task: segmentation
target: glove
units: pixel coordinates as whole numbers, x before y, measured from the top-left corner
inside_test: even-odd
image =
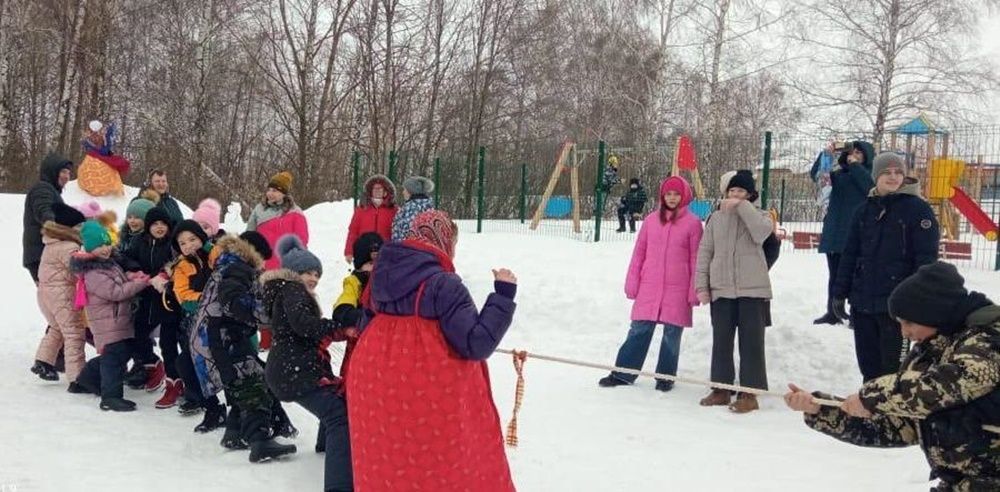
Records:
[[[849,316],[847,313],[845,304],[847,300],[840,298],[842,299],[833,299],[831,307],[832,313],[838,318],[844,321],[849,321]]]

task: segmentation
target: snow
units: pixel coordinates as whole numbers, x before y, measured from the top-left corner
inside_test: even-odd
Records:
[[[680,384],[670,393],[655,392],[652,381],[641,378],[634,387],[598,388],[601,371],[529,359],[525,366],[526,391],[519,420],[520,448],[507,451],[519,490],[799,490],[926,491],[927,466],[919,449],[872,450],[848,446],[810,430],[776,398],[762,398],[760,411],[738,416],[723,408],[701,408],[698,403],[706,388]],[[36,308],[34,288],[20,264],[20,238],[23,195],[0,195],[0,226],[10,232],[0,245],[3,298],[11,310],[5,326],[6,340],[0,347],[0,392],[6,399],[0,410],[0,432],[7,440],[0,453],[0,487],[4,490],[199,490],[321,490],[323,457],[312,452],[317,420],[295,404],[285,406],[302,434],[295,440],[300,452],[290,460],[264,465],[249,465],[246,452],[226,451],[218,445],[221,432],[201,436],[190,431],[201,417],[180,417],[175,410],[157,410],[152,405],[159,395],[125,389],[140,408],[130,415],[100,412],[95,397],[66,394],[64,382],[44,383],[28,371],[45,323]],[[463,226],[455,264],[480,302],[492,290],[491,268],[510,267],[519,277],[518,309],[514,323],[501,346],[611,365],[628,328],[629,305],[621,290],[631,247],[629,242],[584,243],[570,239],[509,233],[474,234]],[[826,276],[825,258],[815,253],[784,253],[772,272],[774,325],[766,334],[770,388],[781,391],[787,382],[843,395],[860,385],[850,330],[810,324],[824,304]],[[342,257],[351,202],[320,204],[305,211],[311,227],[310,248],[324,261],[325,274],[317,292],[328,315],[349,267]],[[708,378],[711,337],[708,310],[697,308],[694,328],[684,331],[679,372],[685,377]],[[493,390],[504,426],[511,415],[516,378],[509,357],[497,353],[490,361]],[[1000,283],[995,272],[963,268],[970,287],[1000,299]],[[239,233],[238,206],[231,207],[226,230]],[[102,205],[123,212],[128,199],[101,199]],[[64,195],[70,204],[85,200],[71,184]],[[647,371],[655,366],[658,336],[647,359]]]

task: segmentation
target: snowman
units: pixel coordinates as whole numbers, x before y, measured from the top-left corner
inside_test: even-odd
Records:
[[[116,129],[114,123],[106,125],[97,120],[89,122],[85,136],[82,142],[85,156],[78,169],[78,182],[81,189],[93,196],[106,196],[111,195],[120,196],[124,194],[124,187],[122,179],[129,171],[130,163],[123,157],[112,152]]]

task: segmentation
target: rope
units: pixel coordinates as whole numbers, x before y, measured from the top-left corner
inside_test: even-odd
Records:
[[[534,353],[531,352],[530,356],[536,359],[576,366],[593,368],[684,383],[718,389],[727,390],[763,396],[771,396],[783,398],[785,394],[780,392],[729,384],[720,383],[681,376],[644,371],[565,358]],[[529,355],[527,351],[516,351],[498,348],[496,352],[513,355],[515,356],[515,367],[518,373],[518,382],[517,399],[515,403],[515,416],[520,407],[520,401],[523,396],[523,377],[521,373],[524,361]],[[840,407],[842,402],[838,400],[817,398],[813,398],[813,402],[823,406]],[[982,425],[984,431],[1000,434],[1000,426]],[[925,417],[903,414],[881,414],[913,419],[922,419]],[[517,358],[522,358],[521,367],[518,367]]]
[[[516,448],[518,445],[517,428],[517,419],[521,406],[523,400],[525,383],[523,375],[523,367],[528,355],[526,351],[510,351],[517,376],[516,390],[515,395],[515,401],[511,419],[507,427],[507,434],[505,442],[509,447]]]

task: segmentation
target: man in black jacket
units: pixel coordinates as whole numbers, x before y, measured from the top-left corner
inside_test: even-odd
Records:
[[[159,196],[159,201],[156,205],[165,210],[175,224],[180,223],[184,218],[177,202],[169,193],[169,185],[166,173],[159,169],[155,169],[149,173],[146,185],[140,192],[140,197],[142,192],[147,189],[154,190]]]
[[[40,168],[40,180],[28,192],[26,196],[23,214],[23,265],[29,272],[34,282],[38,284],[38,273],[43,247],[41,228],[46,221],[54,220],[53,206],[55,203],[64,204],[61,193],[64,186],[70,180],[73,162],[55,153],[51,153],[43,159]]]
[[[875,158],[872,172],[875,184],[868,198],[853,214],[833,290],[833,311],[840,318],[847,319],[844,300],[849,299],[851,306],[850,318],[854,327],[855,349],[859,366],[865,382],[898,371],[903,349],[903,341],[898,322],[889,315],[888,299],[892,290],[921,266],[937,260],[940,236],[938,223],[932,209],[919,195],[919,184],[916,179],[905,177],[906,167],[902,156],[891,152],[883,152]]]

